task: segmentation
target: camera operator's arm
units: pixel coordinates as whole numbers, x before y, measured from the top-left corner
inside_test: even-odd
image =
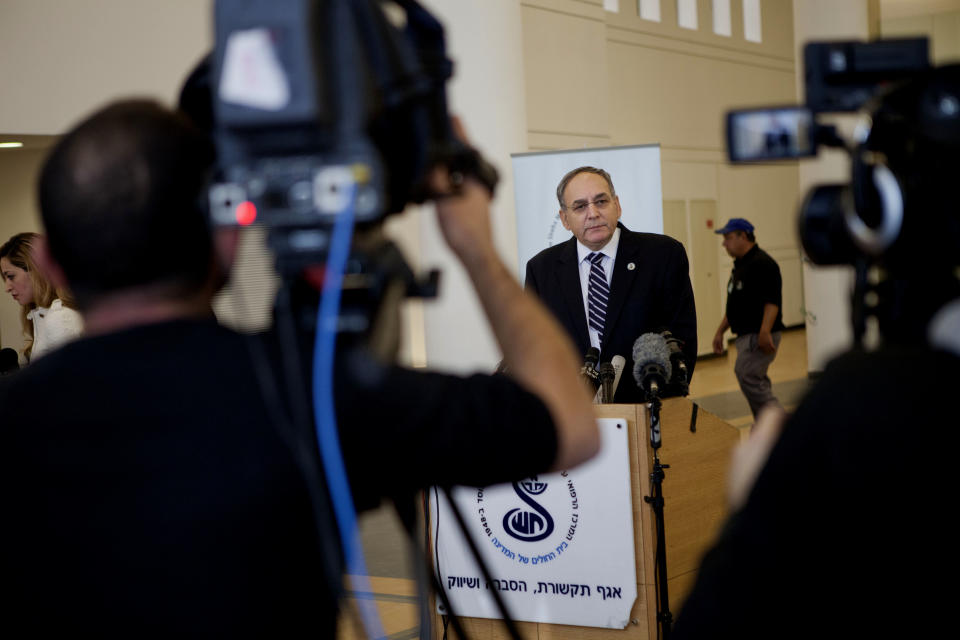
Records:
[[[458,195],[443,197],[437,201],[437,216],[445,239],[464,266],[477,292],[512,376],[541,399],[549,410],[557,429],[558,450],[552,469],[565,469],[589,459],[598,451],[599,440],[589,392],[577,376],[580,364],[568,337],[540,303],[524,291],[500,259],[493,244],[489,216],[490,194],[476,182],[467,180]],[[450,192],[448,180],[443,169],[433,175],[435,191],[442,193]]]

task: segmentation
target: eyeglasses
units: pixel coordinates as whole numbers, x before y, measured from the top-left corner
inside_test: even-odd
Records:
[[[586,214],[591,204],[599,211],[603,212],[610,206],[612,201],[610,197],[606,196],[600,196],[591,202],[579,201],[568,207],[567,208],[577,215]]]

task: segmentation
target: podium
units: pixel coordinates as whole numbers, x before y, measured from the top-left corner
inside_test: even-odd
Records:
[[[737,429],[685,398],[673,398],[662,401],[661,416],[662,445],[659,451],[661,463],[668,466],[663,484],[668,582],[671,612],[676,616],[693,584],[701,556],[715,537],[726,515],[725,500],[726,475],[732,449],[740,437]],[[543,640],[603,639],[614,638],[637,640],[657,638],[655,565],[656,525],[652,508],[643,498],[651,495],[650,476],[653,466],[653,455],[649,441],[649,419],[645,405],[614,405],[595,405],[596,417],[622,419],[627,422],[629,448],[637,585],[637,599],[631,610],[631,621],[625,629],[609,629],[517,621],[517,627],[524,638]],[[472,638],[487,640],[509,640],[501,620],[474,618],[460,618],[464,631]],[[439,615],[435,615],[435,639],[442,638],[442,623]],[[450,626],[447,637],[458,637]]]

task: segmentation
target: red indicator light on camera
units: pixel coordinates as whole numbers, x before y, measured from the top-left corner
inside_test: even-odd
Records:
[[[236,206],[235,216],[237,223],[242,226],[247,226],[253,223],[256,219],[257,213],[256,207],[251,201],[245,201]]]

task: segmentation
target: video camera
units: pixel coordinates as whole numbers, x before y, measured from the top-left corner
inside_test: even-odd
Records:
[[[212,227],[257,225],[265,229],[281,280],[275,303],[274,330],[280,353],[276,372],[261,341],[251,340],[251,351],[260,363],[265,397],[273,397],[275,420],[297,451],[311,485],[319,537],[326,548],[339,535],[346,568],[357,591],[369,591],[349,484],[339,447],[334,406],[334,374],[346,372],[370,386],[384,382],[380,364],[395,357],[398,307],[402,296],[435,296],[438,272],[423,280],[414,276],[397,247],[383,235],[380,222],[408,205],[444,195],[432,192],[427,181],[433,168],[445,167],[453,193],[470,176],[494,193],[498,173],[480,154],[457,138],[447,108],[446,84],[453,74],[441,24],[414,0],[215,0],[215,44],[213,52],[191,74],[180,96],[180,107],[211,134],[218,154],[204,202]],[[369,603],[359,603],[369,636],[382,637]],[[343,587],[338,571],[328,571],[329,590],[336,595]],[[398,511],[412,523],[413,506],[397,499]],[[311,461],[317,448],[323,481]],[[334,366],[335,354],[344,354],[342,369]],[[313,352],[311,364],[301,356]]]
[[[445,165],[454,177],[473,174],[492,191],[497,183],[496,171],[476,152],[455,137],[447,110],[446,83],[454,68],[447,56],[441,24],[414,0],[217,0],[215,10],[215,48],[209,68],[212,128],[218,154],[217,178],[208,193],[210,217],[214,225],[262,225],[270,231],[270,242],[282,274],[320,262],[328,252],[331,229],[338,215],[348,206],[359,226],[381,221],[386,215],[402,211],[408,203],[421,203],[432,196],[425,180],[432,167]]]
[[[343,279],[339,329],[369,343],[372,330],[390,324],[400,298],[436,296],[439,280],[438,270],[419,277],[410,269],[398,248],[381,232],[381,223],[387,216],[442,194],[431,193],[427,178],[433,168],[446,167],[454,191],[469,175],[494,194],[498,173],[477,151],[457,138],[447,108],[446,82],[454,75],[441,24],[415,0],[216,0],[214,51],[194,69],[181,92],[180,105],[197,124],[210,132],[218,155],[203,205],[212,226],[263,228],[282,283],[277,302],[309,309],[297,315],[299,328],[310,333],[317,292],[322,289],[337,219],[349,218],[352,236]]]
[[[960,262],[960,221],[954,187],[960,167],[960,66],[930,67],[926,38],[866,42],[817,42],[804,47],[806,105],[731,111],[726,120],[728,155],[732,164],[813,157],[821,146],[844,148],[852,159],[850,183],[814,186],[802,202],[798,217],[799,236],[807,257],[817,265],[853,265],[857,271],[853,298],[854,344],[861,346],[868,316],[876,316],[883,339],[907,342],[921,341],[928,319],[943,303],[960,295],[956,270]],[[851,141],[843,139],[835,126],[819,122],[821,114],[859,111],[862,115]]]

